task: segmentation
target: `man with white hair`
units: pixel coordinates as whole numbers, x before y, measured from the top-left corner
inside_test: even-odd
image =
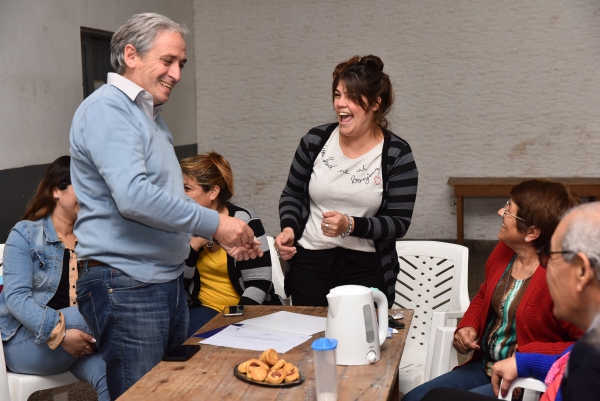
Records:
[[[160,361],[164,353],[186,340],[189,316],[183,282],[184,261],[189,253],[190,234],[216,240],[238,258],[251,258],[262,255],[261,244],[255,240],[253,231],[242,221],[202,207],[185,195],[181,170],[174,151],[172,137],[159,112],[181,77],[181,70],[186,62],[185,27],[162,15],[147,13],[133,16],[114,35],[111,42],[111,62],[117,73],[108,74],[108,82],[83,101],[74,116],[70,133],[72,181],[81,209],[74,230],[78,239],[77,252],[80,277],[77,283],[77,301],[81,312],[98,341],[97,346],[108,368],[107,381],[111,398],[116,399]]]
[[[590,401],[599,399],[598,381],[600,383],[600,202],[593,202],[576,207],[567,213],[557,227],[548,246],[538,252],[540,264],[547,268],[547,282],[554,304],[554,313],[557,318],[571,322],[587,332],[573,346],[560,355],[527,354],[518,352],[513,357],[494,363],[492,371],[492,383],[495,393],[501,392],[505,395],[511,383],[518,377],[534,377],[545,382],[548,386],[547,390],[540,400]],[[441,399],[448,400],[481,401],[494,399],[482,395],[446,388],[438,388],[428,393],[423,400],[427,401]]]

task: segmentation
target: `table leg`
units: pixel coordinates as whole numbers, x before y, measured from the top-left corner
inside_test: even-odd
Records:
[[[464,244],[464,229],[463,200],[463,196],[456,196],[457,221],[457,242],[460,246]]]
[[[396,371],[394,380],[390,393],[388,397],[388,401],[399,401],[399,373],[400,372]]]

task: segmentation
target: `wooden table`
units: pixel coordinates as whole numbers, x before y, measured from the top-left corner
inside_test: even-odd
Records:
[[[264,387],[243,382],[233,375],[233,368],[239,363],[251,358],[256,358],[259,352],[206,345],[187,362],[161,362],[118,399],[120,401],[155,401],[176,400],[180,401],[203,400],[245,400],[267,401],[302,400],[311,401],[316,400],[315,381],[311,345],[314,340],[324,336],[324,332],[313,335],[311,339],[281,356],[295,364],[305,376],[305,381],[300,385],[281,389]],[[338,400],[399,400],[398,379],[399,364],[413,316],[413,310],[403,310],[406,328],[385,341],[381,348],[382,359],[373,365],[355,366],[338,366]],[[246,306],[245,316],[236,317],[225,317],[218,315],[200,330],[210,330],[250,318],[257,317],[283,310],[293,312],[326,317],[327,307],[269,306]],[[198,338],[191,338],[184,344],[194,344],[198,342]]]
[[[464,222],[463,197],[509,197],[511,189],[516,185],[522,182],[537,177],[450,177],[447,184],[454,187],[454,194],[456,198],[457,212],[457,242],[462,245],[464,242]],[[571,190],[580,197],[589,197],[591,201],[595,201],[596,197],[600,197],[600,178],[579,178],[557,177],[551,177],[547,179],[568,185]]]

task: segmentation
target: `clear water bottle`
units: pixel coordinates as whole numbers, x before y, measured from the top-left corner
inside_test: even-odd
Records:
[[[314,367],[316,387],[317,401],[337,401],[338,397],[337,386],[338,388],[337,367],[335,357],[335,350],[339,341],[329,338],[319,338],[312,343]]]

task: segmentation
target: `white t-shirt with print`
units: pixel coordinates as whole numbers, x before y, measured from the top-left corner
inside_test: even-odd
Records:
[[[383,140],[366,154],[354,159],[349,158],[344,155],[339,144],[339,126],[332,133],[314,163],[309,185],[310,207],[310,214],[302,237],[299,241],[299,245],[306,249],[319,250],[340,247],[366,252],[375,252],[373,241],[350,236],[344,238],[340,236],[333,238],[324,236],[320,225],[323,220],[322,213],[326,211],[335,211],[357,217],[373,217],[381,205],[383,192],[382,171],[382,158]]]

